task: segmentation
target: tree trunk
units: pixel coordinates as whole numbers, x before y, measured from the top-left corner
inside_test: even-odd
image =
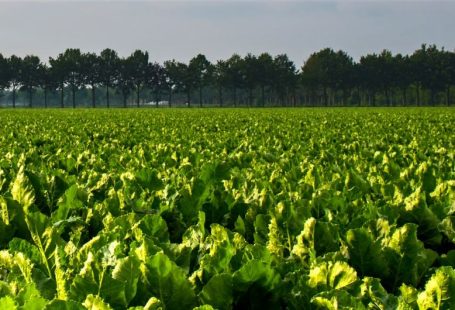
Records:
[[[96,90],[94,84],[90,85],[92,86],[92,107],[94,108],[96,107],[95,98],[95,92]]]
[[[451,85],[447,86],[446,91],[446,105],[449,106],[450,106],[450,86]]]
[[[44,103],[46,109],[47,107],[47,87],[45,87],[44,90]]]
[[[61,103],[60,101],[61,108],[64,108],[64,86],[62,82],[61,87]]]
[[[221,108],[223,105],[223,97],[222,86],[219,86],[218,92],[219,98],[219,104]]]
[[[136,103],[138,108],[139,108],[140,102],[140,88],[141,87],[137,86],[137,94]]]
[[[265,105],[265,87],[263,84],[261,87],[262,106],[263,108]]]
[[[406,106],[407,104],[407,92],[406,88],[403,88],[402,91],[402,102],[403,106]]]
[[[435,93],[434,89],[430,89],[430,105],[433,106],[435,105]]]
[[[72,103],[73,109],[76,107],[75,102],[75,94],[76,90],[74,86],[72,88]]]
[[[253,106],[253,91],[251,87],[249,90],[249,97],[248,102],[249,106]]]
[[[16,89],[14,84],[13,86],[13,91],[12,98],[13,108],[17,107],[16,106]]]
[[[110,106],[109,93],[109,84],[106,84],[106,98],[107,108],[111,107]]]
[[[155,107],[158,108],[160,99],[160,91],[161,90],[157,89],[154,91],[154,95]]]
[[[190,107],[191,105],[191,91],[187,91],[187,106]]]
[[[385,90],[386,104],[388,106],[390,106],[390,95],[388,90],[387,89]]]
[[[172,103],[172,88],[169,89],[168,100],[168,104],[170,108],[172,106],[171,101]]]
[[[29,100],[29,107],[32,108],[32,89],[30,86],[28,90]]]
[[[419,106],[421,105],[420,94],[420,88],[417,84],[416,89],[416,105]]]
[[[202,109],[202,87],[199,87],[199,105]]]
[[[324,104],[327,108],[328,104],[328,95],[327,90],[324,86],[323,93],[324,100]]]
[[[237,90],[234,86],[234,107],[238,106],[237,105]]]
[[[127,106],[127,95],[124,91],[123,93],[123,107],[126,108]]]

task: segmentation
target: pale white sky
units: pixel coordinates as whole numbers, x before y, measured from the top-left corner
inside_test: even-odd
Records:
[[[423,43],[433,43],[451,50],[455,49],[455,1],[345,1],[223,1],[218,0],[204,1],[49,1],[0,1],[0,53],[8,56],[13,53],[18,55],[35,54],[46,60],[69,47],[80,48],[84,51],[98,52],[107,47],[117,50],[122,57],[137,49],[149,50],[151,59],[160,62],[170,59],[185,61],[199,53],[205,54],[210,60],[225,59],[235,53],[243,55],[249,52],[257,54],[266,51],[274,54],[285,53],[300,66],[311,53],[326,47],[344,50],[356,59],[363,54],[389,49],[393,52],[411,53]]]

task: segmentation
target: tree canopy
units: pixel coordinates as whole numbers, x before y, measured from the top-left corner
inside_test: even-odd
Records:
[[[147,51],[137,50],[127,57],[120,57],[113,49],[105,49],[99,54],[82,52],[78,49],[68,49],[46,63],[33,55],[28,55],[23,58],[13,55],[7,58],[0,54],[0,90],[3,94],[0,104],[15,107],[19,98],[21,106],[56,106],[63,107],[70,102],[72,107],[81,106],[110,106],[112,97],[117,107],[171,104],[190,106],[195,101],[201,106],[229,105],[260,106],[341,106],[450,105],[452,101],[451,94],[455,85],[455,53],[436,46],[424,44],[411,55],[394,54],[387,50],[362,56],[357,62],[345,52],[326,48],[311,54],[299,69],[285,54],[273,55],[268,53],[240,55],[236,54],[227,59],[210,62],[204,54],[198,54],[187,63],[171,60],[161,64],[150,59]]]

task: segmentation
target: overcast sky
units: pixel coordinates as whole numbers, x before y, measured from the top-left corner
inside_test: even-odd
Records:
[[[350,1],[346,0],[332,1],[188,1],[67,1],[0,1],[0,52],[6,56],[13,54],[21,55],[34,54],[45,60],[69,47],[98,52],[107,47],[117,50],[122,57],[137,49],[149,50],[150,58],[160,62],[170,59],[186,61],[198,53],[204,53],[210,60],[225,59],[235,53],[243,55],[249,52],[256,54],[266,51],[273,54],[286,53],[299,67],[311,53],[326,47],[344,50],[356,59],[363,54],[380,51],[385,48],[393,52],[411,53],[423,43],[433,43],[451,50],[455,49],[455,1]]]

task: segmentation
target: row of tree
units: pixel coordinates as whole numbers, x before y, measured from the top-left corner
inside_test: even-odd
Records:
[[[59,105],[64,108],[69,93],[73,108],[78,104],[76,97],[81,91],[90,93],[92,107],[96,107],[100,94],[106,107],[111,106],[111,96],[120,96],[124,107],[134,102],[138,107],[148,101],[157,104],[163,102],[171,106],[174,102],[191,106],[195,96],[200,106],[204,104],[261,106],[270,105],[321,105],[325,106],[348,105],[422,105],[451,104],[451,91],[455,84],[455,53],[430,45],[423,45],[411,55],[393,54],[386,50],[378,54],[371,54],[361,57],[357,63],[343,51],[335,51],[328,48],[312,54],[300,69],[284,54],[273,57],[266,52],[257,56],[249,54],[244,57],[235,54],[228,59],[212,63],[203,55],[199,54],[186,63],[173,60],[162,63],[150,62],[148,52],[137,50],[129,56],[122,58],[113,49],[105,49],[99,55],[92,53],[83,53],[78,49],[68,49],[46,63],[32,55],[21,58],[13,55],[7,59],[0,54],[0,91],[9,98],[12,106],[16,107],[18,91],[27,94],[29,107],[33,107],[33,99],[36,92],[41,96],[40,105],[48,106],[49,96],[59,94]],[[104,88],[104,94],[99,93]]]

